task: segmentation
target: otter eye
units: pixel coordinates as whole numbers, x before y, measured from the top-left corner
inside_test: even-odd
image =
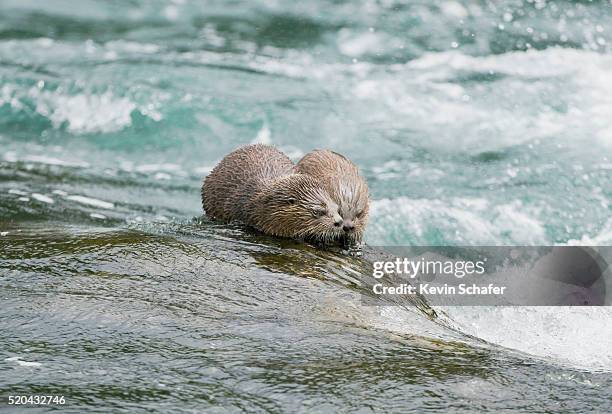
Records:
[[[294,205],[296,203],[296,199],[291,197],[289,198],[287,198],[286,203],[290,205]]]
[[[364,212],[363,210],[359,212],[356,215],[357,218],[362,218],[363,214],[364,216]]]
[[[319,218],[325,215],[326,214],[326,210],[324,209],[318,208],[312,210],[312,214],[315,218]]]

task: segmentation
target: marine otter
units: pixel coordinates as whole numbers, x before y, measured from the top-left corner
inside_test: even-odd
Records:
[[[224,157],[205,179],[202,188],[202,202],[204,210],[209,217],[226,222],[239,221],[270,235],[313,241],[327,244],[336,242],[353,243],[361,240],[362,230],[356,238],[355,228],[346,226],[340,207],[327,189],[334,178],[315,174],[306,174],[296,171],[293,162],[282,152],[271,146],[260,144],[242,146]]]
[[[317,179],[329,193],[333,200],[339,207],[339,213],[342,218],[342,227],[353,243],[361,242],[367,224],[369,211],[369,200],[367,183],[359,173],[357,166],[341,154],[328,150],[314,150],[302,158],[297,164],[294,171],[298,173],[306,174]]]

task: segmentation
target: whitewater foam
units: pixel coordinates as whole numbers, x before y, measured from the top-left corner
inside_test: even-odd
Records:
[[[10,362],[14,362],[21,366],[28,367],[41,367],[42,365],[41,363],[22,360],[22,357],[16,356],[17,357],[13,357],[5,358],[5,361]]]
[[[367,234],[368,243],[379,245],[407,244],[426,245],[431,244],[431,233],[444,233],[446,238],[437,241],[441,244],[494,245],[515,244],[545,245],[548,240],[543,226],[537,218],[539,210],[524,205],[519,201],[494,205],[488,200],[480,198],[464,198],[456,197],[448,200],[432,199],[413,199],[404,197],[393,199],[372,200],[371,205],[371,224]]]
[[[42,194],[36,193],[32,193],[31,196],[34,199],[41,202],[49,204],[53,204],[54,202],[55,201],[51,198]]]
[[[137,106],[127,98],[123,97],[118,98],[108,91],[101,94],[89,94],[83,93],[75,95],[66,95],[55,92],[45,91],[41,93],[33,92],[37,105],[36,110],[42,115],[48,117],[56,128],[61,127],[65,122],[69,131],[77,133],[110,132],[121,130],[132,123],[131,115]]]
[[[612,95],[607,92],[612,82],[612,75],[608,68],[612,65],[612,57],[591,51],[553,47],[548,49],[483,56],[470,56],[457,51],[435,52],[427,53],[403,65],[388,65],[383,73],[373,73],[366,78],[354,77],[353,86],[346,98],[354,103],[364,121],[380,123],[398,129],[418,130],[423,138],[413,142],[428,147],[443,147],[449,150],[493,150],[519,144],[536,139],[552,139],[574,143],[578,137],[585,142],[593,141],[608,148],[612,142],[612,117],[606,115],[612,112]],[[491,78],[488,82],[468,82],[472,79]],[[362,110],[365,104],[369,110]]]
[[[609,322],[612,317],[612,308],[608,307],[440,307],[453,321],[460,331],[498,345],[550,360],[584,369],[612,371],[612,350],[609,339],[612,338],[612,326]]]
[[[74,201],[78,203],[94,207],[105,209],[113,209],[114,205],[113,203],[89,197],[78,195],[70,195],[65,197],[68,200]]]

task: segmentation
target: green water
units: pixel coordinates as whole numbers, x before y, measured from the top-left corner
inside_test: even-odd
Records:
[[[7,395],[49,393],[66,396],[65,412],[169,412],[421,411],[606,412],[612,410],[612,312],[608,309],[455,309],[444,322],[412,307],[361,307],[354,271],[364,264],[360,260],[255,235],[238,226],[221,226],[202,217],[199,195],[201,180],[222,156],[242,143],[259,142],[275,144],[295,160],[314,148],[329,147],[350,157],[368,178],[372,199],[367,241],[370,245],[481,245],[612,244],[612,4],[608,1],[263,1],[140,1],[0,0],[0,397],[0,411],[23,411],[5,404]]]

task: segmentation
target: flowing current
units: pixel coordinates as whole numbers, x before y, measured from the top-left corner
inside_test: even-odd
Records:
[[[612,245],[612,2],[532,0],[468,1],[385,0],[284,2],[275,0],[190,1],[0,0],[0,405],[5,410],[7,395],[65,395],[67,412],[167,412],[424,411],[609,412],[612,408],[612,310],[608,308],[448,308],[444,324],[411,307],[362,307],[355,260],[299,244],[255,235],[240,226],[223,226],[202,217],[199,192],[202,179],[223,156],[240,144],[259,142],[276,145],[295,160],[314,148],[332,148],[354,160],[368,180],[372,199],[367,241],[369,245]]]

